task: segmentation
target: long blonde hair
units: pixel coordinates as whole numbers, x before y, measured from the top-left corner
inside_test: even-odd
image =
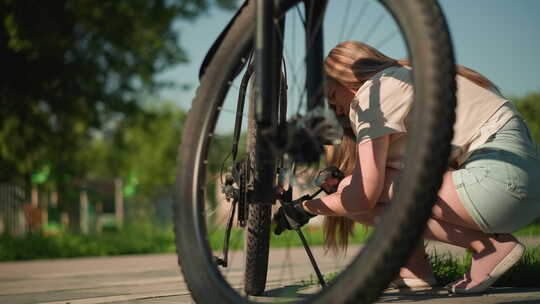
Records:
[[[333,81],[343,86],[356,91],[368,80],[380,71],[393,66],[411,66],[410,61],[405,59],[397,60],[387,56],[374,48],[364,43],[356,41],[346,41],[339,44],[331,50],[324,63],[325,72],[327,81]],[[345,131],[340,145],[327,149],[327,163],[339,168],[347,175],[351,175],[355,165],[357,156],[356,149],[356,138],[353,129],[345,127]],[[325,217],[323,224],[325,239],[325,249],[343,250],[347,248],[348,238],[354,232],[354,222],[346,217]],[[456,64],[457,73],[484,88],[499,90],[492,82],[478,72]]]

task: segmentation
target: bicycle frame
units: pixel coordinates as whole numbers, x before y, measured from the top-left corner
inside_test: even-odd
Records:
[[[270,109],[279,94],[279,79],[271,79],[272,75],[277,75],[281,66],[283,41],[275,38],[283,37],[285,20],[281,17],[279,26],[274,25],[274,21],[281,14],[280,8],[276,7],[274,1],[257,0],[256,7],[256,25],[255,44],[256,68],[256,77],[257,87],[260,91],[256,98],[257,120],[263,126],[271,125],[261,113]],[[306,87],[308,96],[308,111],[323,105],[323,94],[322,90],[324,78],[323,69],[323,17],[327,4],[327,0],[305,0],[306,18],[305,22],[306,32],[306,50],[308,50],[306,58]]]
[[[257,0],[256,5],[255,54],[255,116],[257,124],[257,136],[264,137],[263,133],[268,130],[276,130],[278,119],[277,115],[280,96],[280,85],[282,81],[281,65],[283,54],[283,42],[285,22],[285,18],[276,18],[281,15],[280,7],[276,6],[275,1]],[[306,58],[307,68],[306,73],[307,107],[308,111],[323,105],[323,94],[322,90],[324,78],[323,71],[323,35],[322,28],[324,12],[327,4],[327,0],[305,0],[306,18],[305,22],[306,32],[306,49],[310,50]],[[272,158],[272,152],[262,146],[257,150],[259,154],[256,158],[258,162],[255,166],[273,166],[264,172],[276,172],[275,163],[263,161]],[[274,203],[274,185],[263,185],[258,189],[265,189],[257,193],[256,202]],[[258,145],[266,145],[265,141],[258,141]],[[282,113],[285,109],[279,109]],[[255,182],[260,179],[256,177]]]
[[[323,66],[323,26],[323,17],[327,4],[327,0],[308,0],[305,2],[307,15],[306,22],[306,49],[311,51],[307,51],[306,66],[306,85],[308,101],[308,110],[312,110],[318,106],[323,106],[324,98],[323,91],[322,93],[324,79]]]

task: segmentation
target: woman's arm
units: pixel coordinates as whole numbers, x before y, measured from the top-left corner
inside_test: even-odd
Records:
[[[371,211],[375,206],[379,200],[384,186],[385,178],[385,170],[390,136],[386,135],[378,138],[361,143],[357,147],[358,159],[349,184],[340,191],[322,198],[304,202],[304,207],[309,213],[335,216],[342,216],[360,214]]]

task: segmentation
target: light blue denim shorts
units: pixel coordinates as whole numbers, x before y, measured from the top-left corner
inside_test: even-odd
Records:
[[[501,129],[470,155],[458,170],[453,172],[453,179],[459,196],[467,211],[482,230],[487,233],[511,233],[531,223],[540,216],[540,153],[537,146],[532,139],[528,128],[521,117],[513,117]]]

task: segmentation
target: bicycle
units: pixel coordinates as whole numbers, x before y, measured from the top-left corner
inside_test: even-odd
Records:
[[[182,143],[179,150],[175,203],[173,213],[179,263],[193,298],[198,302],[223,303],[246,303],[264,291],[267,278],[272,206],[276,201],[276,187],[281,185],[283,176],[291,178],[297,163],[317,163],[322,150],[321,146],[335,139],[336,134],[312,134],[307,126],[316,127],[333,120],[323,100],[323,19],[327,10],[327,1],[294,0],[264,1],[246,1],[212,47],[200,70],[200,84],[186,123]],[[379,0],[382,7],[388,11],[403,35],[413,67],[415,87],[415,116],[418,121],[411,132],[414,143],[409,143],[406,164],[397,192],[381,221],[359,255],[330,285],[307,299],[317,303],[339,303],[352,301],[369,303],[375,300],[397,273],[421,236],[447,164],[454,117],[455,95],[455,69],[450,38],[442,12],[435,1],[403,1]],[[245,268],[243,292],[235,289],[218,268],[229,263],[226,249],[221,257],[215,257],[212,235],[221,233],[216,214],[218,202],[213,198],[217,194],[229,199],[230,211],[226,226],[230,234],[236,215],[238,224],[245,229]],[[299,14],[306,33],[306,90],[295,95],[288,90],[289,76],[282,62],[286,62],[285,24],[289,14]],[[289,95],[306,101],[297,106],[307,108],[301,117],[287,118]],[[237,77],[241,79],[235,111],[226,109],[227,94]],[[227,111],[232,112],[234,119],[233,135],[215,133]],[[242,134],[245,100],[249,85],[252,89],[249,104],[247,133]],[[211,154],[225,144],[231,147],[226,156],[217,157]],[[225,236],[224,248],[231,245]],[[249,82],[254,73],[255,81]],[[303,11],[299,4],[304,3]]]

